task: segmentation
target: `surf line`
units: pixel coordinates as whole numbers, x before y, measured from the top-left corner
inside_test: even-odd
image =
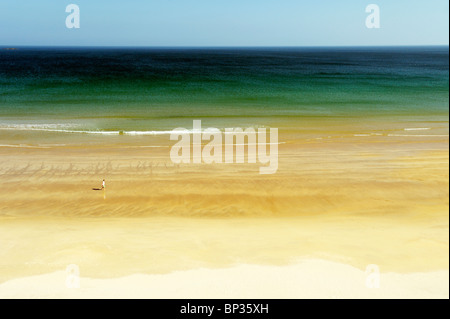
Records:
[[[173,163],[199,164],[204,163],[208,164],[215,163],[245,163],[245,156],[247,158],[248,163],[255,163],[268,164],[260,167],[259,174],[274,174],[278,169],[278,128],[270,128],[270,142],[267,143],[267,128],[258,128],[257,131],[253,128],[225,128],[224,132],[216,128],[208,128],[202,131],[201,120],[194,120],[192,132],[185,128],[175,128],[170,135],[170,139],[179,141],[171,147],[170,153],[170,157]],[[210,141],[207,144],[202,147],[202,141]],[[247,147],[247,156],[245,154],[245,147]],[[270,152],[267,155],[267,145]]]

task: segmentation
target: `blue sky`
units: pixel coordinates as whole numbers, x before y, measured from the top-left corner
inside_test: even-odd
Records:
[[[0,45],[16,46],[24,45],[99,46],[337,46],[360,45],[448,45],[449,29],[449,0],[313,0],[309,1],[295,0],[95,0],[41,0],[37,1],[23,0],[1,0],[0,5]],[[78,4],[81,12],[81,29],[67,29],[65,25],[66,14],[65,7],[70,3]],[[381,29],[369,29],[365,27],[366,6],[373,3],[380,7]]]

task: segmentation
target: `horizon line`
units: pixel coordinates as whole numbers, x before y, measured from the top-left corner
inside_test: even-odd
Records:
[[[246,46],[238,45],[234,46],[230,45],[214,45],[210,46],[204,45],[160,45],[162,46],[154,45],[8,45],[0,44],[0,48],[4,49],[5,48],[246,48],[250,49],[253,48],[387,48],[410,47],[449,47],[449,44],[417,44],[395,45],[302,45],[262,45]]]

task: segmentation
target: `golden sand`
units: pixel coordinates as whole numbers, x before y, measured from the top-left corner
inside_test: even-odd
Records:
[[[448,202],[449,168],[448,133],[434,131],[428,136],[398,136],[387,131],[377,135],[370,123],[365,123],[363,132],[360,124],[325,133],[301,132],[292,128],[280,129],[279,171],[272,175],[258,175],[259,164],[172,164],[168,155],[170,141],[158,148],[145,148],[147,139],[128,145],[33,147],[0,147],[0,282],[22,277],[64,270],[68,264],[78,264],[84,276],[92,278],[114,278],[136,274],[164,274],[201,268],[220,268],[243,264],[286,266],[300,258],[322,259],[343,263],[364,271],[368,264],[377,264],[383,273],[390,272],[404,273],[449,270]],[[106,178],[106,191],[91,190],[100,187],[102,178]]]

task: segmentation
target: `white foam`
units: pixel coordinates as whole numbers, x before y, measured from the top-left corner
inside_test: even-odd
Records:
[[[30,148],[47,149],[51,147],[43,146],[37,146],[21,144],[0,144],[0,147],[9,148]]]
[[[408,131],[420,131],[429,130],[432,128],[406,128],[403,130]]]
[[[4,129],[25,130],[54,130],[67,129],[79,127],[79,126],[72,124],[64,124],[60,123],[58,124],[0,124],[0,129]]]
[[[418,135],[398,134],[388,134],[388,136],[397,137],[449,137],[449,135]]]
[[[67,129],[69,128],[73,128],[73,126],[62,124],[47,124],[43,125],[25,124],[6,125],[0,126],[0,130],[8,130],[31,131],[39,131],[60,133],[83,134],[111,135],[119,135],[142,136],[148,135],[152,136],[159,135],[182,134],[205,133],[209,133],[208,129],[198,130],[177,130],[145,131],[124,131],[122,130],[118,131],[90,130],[81,130]],[[245,132],[221,132],[227,134],[248,134]]]
[[[119,134],[128,135],[166,135],[174,133],[179,134],[189,133],[189,134],[193,132],[189,131],[184,131],[178,130],[180,131],[175,130],[173,131],[119,131]]]

